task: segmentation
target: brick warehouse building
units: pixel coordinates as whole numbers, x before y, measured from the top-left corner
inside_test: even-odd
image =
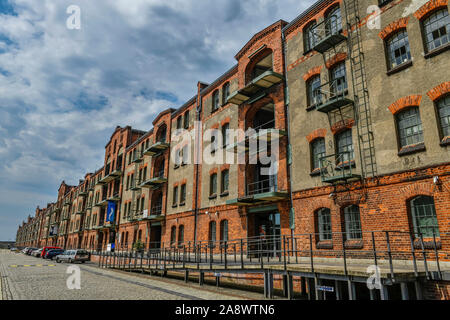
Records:
[[[388,246],[393,250],[413,247],[446,260],[450,258],[450,152],[450,82],[448,78],[450,38],[450,19],[448,13],[448,0],[431,0],[416,8],[407,0],[379,1],[321,0],[289,23],[281,20],[254,35],[236,55],[237,64],[211,84],[199,82],[196,95],[179,108],[164,111],[154,121],[149,132],[117,127],[105,149],[104,166],[95,173],[88,173],[75,187],[61,183],[57,201],[40,210],[20,226],[17,235],[17,246],[41,246],[53,244],[69,248],[105,249],[112,244],[117,248],[130,250],[141,241],[147,250],[189,242],[222,241],[263,236],[277,238],[296,235],[296,248],[311,248],[318,255],[330,258],[339,256],[334,250],[344,247],[363,257],[366,251],[384,240],[384,231],[395,231]],[[277,163],[277,171],[263,175],[261,169],[268,167],[248,149],[253,140],[265,140],[278,147],[270,163]],[[450,295],[450,283],[444,279],[426,282],[426,292],[430,297],[448,299]],[[243,149],[243,161],[238,163],[195,161],[206,156],[239,158]],[[234,140],[226,131],[255,129],[254,135]],[[368,11],[369,5],[379,5],[379,29]],[[114,221],[107,221],[108,203],[116,203]],[[268,248],[275,252],[282,246],[278,239]],[[179,130],[185,130],[195,138],[192,144]],[[304,279],[300,279],[299,287],[305,287]]]

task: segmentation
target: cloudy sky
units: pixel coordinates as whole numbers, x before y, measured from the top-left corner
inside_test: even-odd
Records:
[[[129,125],[142,130],[149,130],[153,119],[161,111],[169,107],[176,108],[194,95],[197,81],[211,82],[235,64],[234,56],[253,34],[281,18],[289,22],[315,1],[279,0],[84,0],[0,0],[0,240],[14,239],[17,227],[38,205],[42,207],[56,199],[57,188],[62,180],[74,185],[87,172],[94,171],[102,165],[105,145],[115,127]],[[81,10],[81,30],[71,30],[66,27],[67,9],[71,5],[78,5]]]

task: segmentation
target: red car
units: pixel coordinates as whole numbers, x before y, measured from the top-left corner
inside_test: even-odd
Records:
[[[45,257],[45,255],[49,250],[58,249],[63,249],[59,247],[44,247],[41,254],[41,257]]]

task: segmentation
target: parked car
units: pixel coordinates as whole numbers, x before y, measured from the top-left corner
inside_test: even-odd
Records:
[[[26,253],[28,249],[28,247],[23,248],[21,251],[23,254],[27,254]]]
[[[55,261],[59,263],[61,262],[65,262],[72,263],[79,262],[83,263],[90,260],[90,254],[86,250],[80,249],[76,249],[78,250],[68,250],[63,252],[63,254],[57,255],[55,259],[57,260]]]
[[[47,252],[47,251],[55,249],[62,249],[61,247],[51,246],[46,246],[48,247],[44,247],[42,252],[41,257],[44,257]]]
[[[38,250],[38,248],[34,248],[31,247],[27,248],[27,249],[25,253],[27,255],[32,255],[32,252],[36,250]]]
[[[11,250],[9,251],[14,252],[19,252],[19,249],[15,247],[13,247],[9,249]]]
[[[43,250],[44,249],[38,249],[36,250],[35,250],[30,254],[35,257],[40,257]]]
[[[43,258],[46,259],[51,259],[51,260],[58,255],[65,253],[63,249],[52,249],[47,251]]]

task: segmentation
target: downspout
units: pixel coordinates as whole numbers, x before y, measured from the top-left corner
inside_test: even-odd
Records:
[[[194,158],[195,166],[195,190],[194,213],[194,248],[195,248],[197,240],[198,210],[198,199],[199,193],[198,191],[199,187],[198,182],[199,184],[199,169],[200,149],[201,127],[201,123],[202,99],[200,92],[200,84],[198,84],[197,104],[196,109],[196,117],[197,125],[198,126],[194,125],[194,130],[196,130],[195,135],[195,154]]]
[[[287,78],[288,77],[287,62],[286,42],[285,33],[284,34],[285,29],[282,29],[282,48],[284,63],[284,71],[285,75],[284,79],[285,91],[285,108],[286,120],[288,156],[288,172],[289,176],[288,181],[289,190],[290,206],[289,218],[292,240],[293,242],[293,238],[295,227],[295,211],[293,201],[293,195],[291,177],[292,179],[292,154],[291,139],[290,122],[289,105],[290,101],[289,96],[289,90]]]

